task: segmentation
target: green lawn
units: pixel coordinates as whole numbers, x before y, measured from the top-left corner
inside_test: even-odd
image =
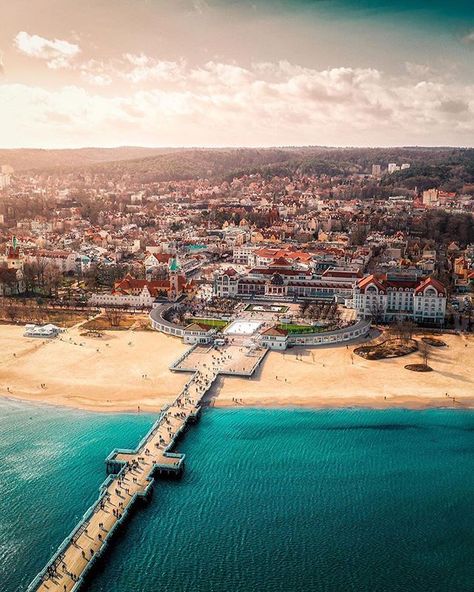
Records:
[[[211,327],[216,328],[220,328],[218,329],[225,327],[228,323],[228,321],[217,319],[194,318],[193,318],[189,319],[190,324],[192,322],[202,324]]]
[[[281,329],[288,331],[288,333],[317,333],[328,329],[322,327],[294,324],[278,324],[276,328]]]

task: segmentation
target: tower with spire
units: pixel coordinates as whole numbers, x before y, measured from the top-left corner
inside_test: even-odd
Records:
[[[176,257],[170,259],[168,268],[169,274],[170,289],[169,292],[169,299],[172,301],[176,301],[180,294],[179,279],[180,274],[181,276],[181,271],[179,263]]]

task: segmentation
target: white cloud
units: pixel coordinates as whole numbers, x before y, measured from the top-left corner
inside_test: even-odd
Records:
[[[117,75],[135,84],[148,81],[178,81],[184,76],[185,61],[175,62],[177,61],[156,60],[143,54],[138,55],[127,53],[123,55],[124,61],[117,68]],[[133,67],[128,68],[129,64]]]
[[[433,72],[429,66],[423,64],[419,64],[411,62],[405,62],[405,67],[408,74],[414,77],[421,78],[425,78]]]
[[[92,59],[77,66],[78,69],[83,80],[89,84],[95,86],[107,86],[111,85],[113,81],[112,72],[109,72],[110,68],[101,61]]]
[[[85,71],[81,71],[81,75],[84,80],[88,83],[94,86],[108,86],[112,83],[112,79],[110,75],[104,74],[96,74],[89,72]]]
[[[87,144],[218,145],[333,144],[339,145],[454,144],[472,145],[474,128],[474,86],[460,83],[413,79],[405,75],[394,79],[373,68],[333,68],[322,70],[306,68],[284,62],[251,65],[247,67],[211,61],[199,67],[192,67],[182,62],[158,61],[143,55],[131,55],[111,64],[91,61],[78,66],[81,78],[98,87],[108,85],[107,94],[77,86],[64,87],[54,91],[20,85],[3,85],[0,100],[0,127],[7,137],[20,144],[47,145],[53,137],[56,145]],[[123,78],[135,84],[123,89]]]
[[[65,68],[71,66],[71,60],[77,56],[81,51],[79,46],[64,40],[58,39],[49,39],[36,35],[31,35],[24,31],[20,31],[14,39],[14,44],[19,51],[25,55],[46,61],[48,67],[52,69]]]

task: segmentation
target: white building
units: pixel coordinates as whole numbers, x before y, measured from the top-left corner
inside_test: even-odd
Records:
[[[439,193],[438,189],[434,188],[423,191],[423,198],[422,196],[423,205],[429,206],[437,204],[439,200]]]
[[[246,265],[248,266],[253,265],[253,253],[258,249],[254,245],[244,244],[245,245],[235,246],[233,250],[233,262],[237,264]]]
[[[411,320],[415,322],[439,325],[443,324],[445,319],[447,296],[446,289],[442,283],[431,277],[421,280],[399,274],[395,274],[379,277],[372,274],[358,281],[353,292],[353,305],[359,318],[372,318],[377,321],[386,322],[400,320]]]
[[[65,330],[53,324],[39,325],[31,324],[27,324],[25,327],[24,337],[48,338],[52,338],[57,337],[58,334]]]
[[[44,265],[50,265],[56,268],[63,273],[75,272],[76,268],[76,261],[78,253],[61,250],[52,250],[40,249],[34,254],[28,256],[28,262],[32,263],[34,262],[38,262]]]
[[[380,177],[381,175],[381,165],[379,164],[373,164],[372,167],[372,176],[375,177]]]

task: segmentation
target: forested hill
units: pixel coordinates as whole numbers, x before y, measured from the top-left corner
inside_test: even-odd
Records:
[[[31,148],[13,149],[0,149],[0,165],[7,164],[13,167],[15,171],[51,169],[66,167],[82,167],[101,162],[127,160],[146,157],[175,150],[171,148],[152,148],[128,146],[108,148],[51,149],[35,149]]]
[[[465,186],[474,183],[474,149],[409,147],[405,148],[344,148],[310,147],[201,149],[164,149],[124,148],[111,149],[89,149],[61,151],[45,151],[56,164],[37,164],[29,168],[49,174],[75,174],[104,175],[113,178],[127,177],[133,181],[144,182],[206,178],[220,180],[256,173],[270,177],[274,175],[289,176],[296,174],[326,174],[331,176],[370,173],[372,164],[380,164],[384,170],[391,161],[397,164],[409,163],[411,168],[383,177],[382,183],[387,186],[423,189],[434,186],[449,190],[460,190]],[[12,164],[0,150],[0,161]],[[140,153],[152,150],[152,155]],[[42,150],[40,160],[46,158]],[[130,159],[130,154],[138,157]]]

